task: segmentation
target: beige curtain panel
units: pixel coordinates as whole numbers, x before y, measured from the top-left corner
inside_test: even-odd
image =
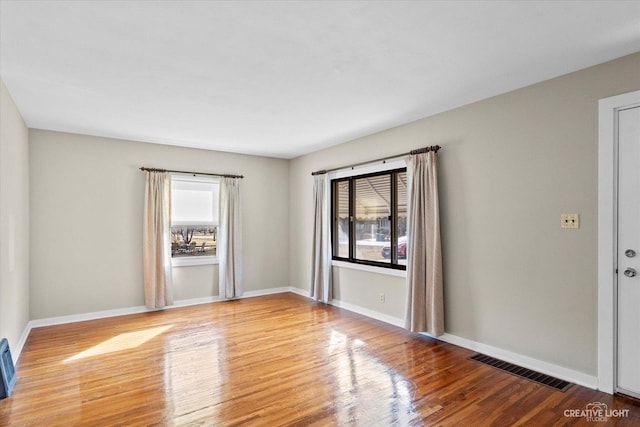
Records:
[[[230,299],[242,296],[243,292],[243,266],[242,233],[240,198],[240,179],[225,177],[220,180],[219,208],[218,254],[219,258],[219,296],[223,299]]]
[[[327,303],[332,299],[331,268],[331,257],[329,216],[328,212],[329,196],[329,180],[326,174],[314,176],[313,204],[314,213],[312,243],[312,247],[310,296],[316,300]]]
[[[414,332],[426,332],[436,337],[444,333],[443,283],[437,173],[437,153],[430,152],[413,155],[407,159],[407,170],[409,186],[408,193],[407,283],[407,294],[405,318],[405,327]]]
[[[145,304],[148,308],[161,308],[166,306],[173,305],[171,259],[170,206],[170,175],[165,172],[154,172],[146,171],[146,177],[145,198],[143,228],[143,272]]]

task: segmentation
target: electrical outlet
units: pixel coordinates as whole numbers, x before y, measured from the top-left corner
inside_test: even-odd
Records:
[[[579,227],[579,214],[561,214],[561,228],[568,229],[578,229]]]
[[[379,296],[379,301],[382,303],[386,302],[385,301],[385,295],[384,293],[380,293]]]

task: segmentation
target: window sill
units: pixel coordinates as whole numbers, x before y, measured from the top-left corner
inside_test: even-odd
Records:
[[[194,266],[203,265],[210,265],[219,264],[219,258],[216,256],[194,256],[192,257],[188,257],[172,258],[171,263],[173,267]]]
[[[406,278],[406,270],[400,270],[389,268],[379,267],[360,264],[353,263],[344,261],[332,260],[332,266],[363,271],[392,276]]]

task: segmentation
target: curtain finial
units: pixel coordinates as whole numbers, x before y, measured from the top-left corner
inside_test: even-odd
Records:
[[[433,146],[431,146],[418,149],[410,151],[410,154],[413,155],[424,153],[432,152],[437,153],[440,148],[441,150],[441,147],[437,145]]]

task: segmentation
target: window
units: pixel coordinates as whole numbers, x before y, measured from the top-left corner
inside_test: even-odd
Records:
[[[219,182],[217,178],[196,177],[173,175],[171,183],[171,223],[172,259],[198,257],[211,257],[217,255],[218,205]]]
[[[406,233],[407,221],[407,183],[406,168],[336,179],[332,180],[332,239],[333,259],[357,263],[401,269],[406,269],[407,241]]]

